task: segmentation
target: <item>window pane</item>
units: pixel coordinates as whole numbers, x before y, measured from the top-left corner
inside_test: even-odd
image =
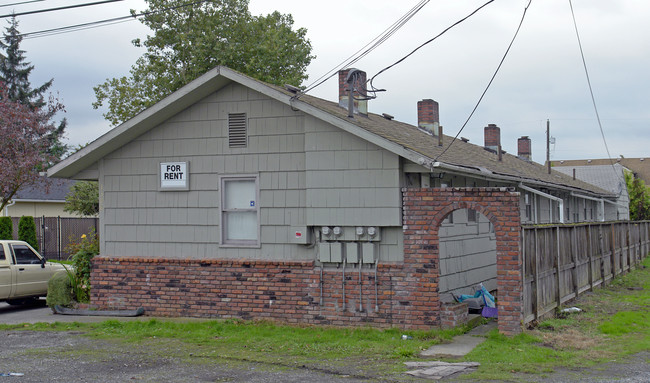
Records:
[[[258,232],[257,227],[257,212],[223,212],[225,229],[224,234],[227,240],[257,240],[257,236]]]
[[[4,260],[6,259],[5,256],[4,249],[3,245],[0,244],[0,260]]]
[[[225,199],[223,209],[252,209],[256,208],[256,199],[255,180],[228,180],[224,182],[224,193]]]
[[[24,245],[13,245],[13,248],[16,259],[16,264],[40,264],[40,258],[30,249]]]

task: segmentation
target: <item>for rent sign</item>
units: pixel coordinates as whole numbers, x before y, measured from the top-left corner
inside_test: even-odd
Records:
[[[160,163],[160,189],[177,189],[188,190],[189,181],[188,162],[166,162],[164,163]]]

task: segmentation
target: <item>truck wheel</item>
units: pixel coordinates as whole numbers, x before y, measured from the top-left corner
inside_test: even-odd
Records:
[[[17,299],[7,300],[6,302],[10,305],[16,306],[21,305],[28,305],[33,304],[36,302],[36,298],[20,298],[22,299]]]

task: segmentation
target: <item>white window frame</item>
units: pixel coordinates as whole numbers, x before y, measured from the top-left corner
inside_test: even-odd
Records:
[[[243,175],[225,175],[219,176],[220,198],[219,220],[220,226],[220,247],[240,247],[259,248],[261,245],[260,206],[259,174],[245,174]],[[252,211],[256,212],[257,222],[257,240],[227,240],[226,235],[225,212],[235,212]],[[255,182],[255,207],[248,209],[224,209],[225,197],[225,184],[229,181],[245,181],[247,180]]]

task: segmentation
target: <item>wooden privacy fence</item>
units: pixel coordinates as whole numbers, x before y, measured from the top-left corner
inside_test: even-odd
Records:
[[[583,292],[602,284],[639,263],[650,252],[650,221],[626,222],[593,223],[574,225],[522,226],[522,252],[524,271],[524,324],[535,320],[550,312],[563,303],[576,297]]]

